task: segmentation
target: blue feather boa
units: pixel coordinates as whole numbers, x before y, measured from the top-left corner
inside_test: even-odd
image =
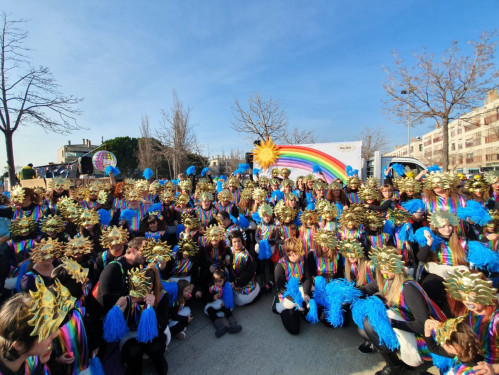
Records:
[[[119,306],[115,305],[110,309],[105,318],[103,327],[104,329],[104,333],[103,337],[106,342],[110,343],[119,341],[128,333],[129,329],[123,314]]]
[[[499,254],[489,248],[482,243],[477,241],[469,241],[468,244],[468,248],[467,261],[471,263],[480,269],[484,269],[490,272],[499,272]]]
[[[234,309],[234,299],[232,286],[230,282],[225,282],[222,292],[222,299],[224,303],[224,306],[230,309]]]
[[[101,362],[98,356],[94,356],[91,360],[89,365],[90,369],[91,375],[105,375],[105,371],[104,370]]]
[[[205,167],[201,172],[201,176],[203,176],[203,178],[210,169],[208,168],[210,167]]]
[[[328,301],[325,313],[327,321],[335,327],[342,326],[344,321],[344,313],[343,304],[351,304],[357,299],[362,296],[362,292],[354,286],[354,282],[350,282],[345,279],[334,279],[326,285],[327,303]]]
[[[458,218],[464,221],[469,220],[478,225],[483,226],[490,222],[492,219],[486,210],[482,206],[481,204],[477,202],[469,199],[466,203],[466,207],[461,207],[461,206],[457,208],[457,214]]]
[[[258,212],[255,212],[252,216],[253,221],[255,221],[255,223],[260,224],[261,222],[261,218]]]
[[[352,303],[352,315],[353,319],[359,328],[364,329],[364,320],[367,316],[370,324],[378,335],[379,336],[380,344],[386,345],[390,350],[394,350],[398,349],[400,345],[393,329],[387,316],[386,307],[382,301],[377,296],[371,296],[364,299],[358,299]]]
[[[272,255],[272,251],[269,242],[266,240],[262,240],[260,241],[259,242],[259,250],[258,259],[262,260],[269,259],[270,259]]]
[[[445,374],[452,368],[454,361],[452,358],[443,357],[435,354],[434,353],[430,353],[434,365],[439,369],[441,374]]]
[[[301,308],[303,304],[303,297],[299,289],[299,282],[298,278],[294,277],[291,277],[286,284],[286,290],[284,294],[283,293],[283,297],[291,297],[291,298],[296,305],[296,309]]]
[[[328,303],[327,302],[327,291],[326,293],[327,280],[322,276],[317,276],[314,281],[315,291],[314,289],[313,297],[317,304],[326,307]]]
[[[313,173],[320,173],[321,171],[321,169],[319,165],[315,164],[313,166]]]
[[[309,322],[313,324],[315,324],[319,322],[317,305],[315,300],[313,299],[312,298],[309,302],[309,311],[306,316],[305,319]]]
[[[405,175],[405,168],[402,164],[396,163],[395,163],[391,165],[392,170],[394,171],[401,177]]]
[[[156,203],[152,205],[147,209],[147,213],[156,212],[162,212],[162,204],[160,203]]]
[[[249,221],[244,215],[240,214],[237,221],[238,226],[243,230],[248,228],[250,223],[249,222]]]
[[[249,170],[250,169],[249,164],[243,163],[244,164],[239,164],[238,167],[242,172],[245,172]]]
[[[120,218],[120,222],[123,218],[124,219],[128,222],[132,221],[133,217],[136,215],[136,211],[131,209],[126,209],[122,211],[121,210]]]
[[[164,290],[168,293],[169,301],[169,305],[171,306],[177,301],[178,287],[178,286],[176,282],[170,282],[164,281],[162,280],[161,282]]]
[[[196,171],[196,167],[195,166],[191,166],[186,169],[186,173],[189,177],[190,176],[194,175]]]
[[[99,209],[98,211],[99,217],[99,221],[101,225],[105,226],[109,226],[112,218],[112,216],[110,212],[110,210],[103,209]]]
[[[426,207],[424,203],[421,199],[411,199],[411,200],[401,203],[401,206],[406,210],[412,214],[420,210],[423,210],[423,212],[426,212]]]

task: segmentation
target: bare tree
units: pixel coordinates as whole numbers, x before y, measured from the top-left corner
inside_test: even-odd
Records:
[[[361,155],[363,159],[368,159],[374,156],[374,152],[378,150],[383,154],[387,150],[388,142],[388,137],[381,127],[379,125],[377,128],[365,127],[362,130],[356,138],[356,140],[362,140],[362,146]]]
[[[141,138],[138,139],[138,151],[137,155],[140,169],[143,170],[146,168],[150,168],[155,172],[158,162],[158,158],[157,151],[154,146],[153,142],[156,140],[152,136],[150,132],[150,128],[149,119],[147,115],[143,116],[140,128]]]
[[[198,151],[197,139],[193,130],[193,126],[190,122],[190,108],[185,109],[178,97],[177,92],[173,89],[173,103],[169,112],[162,110],[162,117],[159,128],[156,132],[157,137],[163,145],[163,154],[169,162],[170,168],[170,174],[175,177],[186,168],[187,158],[190,153],[194,153]]]
[[[13,146],[13,135],[20,125],[38,125],[47,131],[65,134],[81,128],[76,121],[76,116],[81,112],[74,106],[83,100],[72,96],[64,96],[59,91],[59,87],[49,69],[43,66],[33,67],[28,56],[29,49],[24,46],[28,33],[20,29],[25,20],[9,20],[4,12],[0,18],[1,25],[0,38],[0,101],[0,129],[5,137],[10,184],[15,185],[15,168]]]
[[[270,137],[276,142],[279,142],[288,125],[286,113],[280,106],[278,102],[272,99],[272,97],[264,98],[259,94],[255,94],[250,96],[247,109],[242,106],[236,98],[235,104],[232,109],[234,120],[231,126],[237,133],[241,134],[246,138],[251,141],[256,139],[261,140],[265,140]]]
[[[384,109],[388,116],[403,121],[409,116],[414,124],[418,124],[426,119],[431,118],[441,122],[443,134],[442,167],[446,171],[449,165],[449,122],[459,117],[459,114],[467,112],[493,87],[499,76],[499,71],[495,67],[494,60],[496,32],[491,33],[483,32],[479,40],[470,42],[474,52],[469,56],[462,54],[458,42],[454,41],[448,49],[444,51],[439,62],[434,61],[434,56],[425,49],[420,53],[414,53],[415,65],[408,67],[395,51],[394,56],[395,60],[393,68],[384,67],[387,76],[383,85],[388,97],[384,104]]]
[[[314,134],[311,130],[303,129],[299,129],[295,126],[291,132],[288,130],[284,131],[282,138],[282,141],[287,144],[305,144],[316,143],[317,140]]]

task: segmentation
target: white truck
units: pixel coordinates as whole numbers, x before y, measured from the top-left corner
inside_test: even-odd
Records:
[[[361,175],[363,179],[370,177],[374,177],[379,178],[381,182],[384,177],[382,174],[384,168],[383,167],[387,168],[396,163],[406,166],[410,169],[414,171],[414,175],[418,175],[421,171],[426,169],[426,166],[416,159],[411,157],[402,157],[382,156],[379,151],[375,151],[374,156],[370,159],[366,160],[364,159],[362,160],[363,164]]]

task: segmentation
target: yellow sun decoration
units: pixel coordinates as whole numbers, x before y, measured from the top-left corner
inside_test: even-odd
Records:
[[[253,152],[254,161],[261,167],[267,170],[271,165],[275,164],[280,155],[279,148],[269,137],[267,140],[256,146]]]

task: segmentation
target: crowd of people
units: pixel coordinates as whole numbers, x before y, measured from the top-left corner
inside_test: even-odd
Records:
[[[190,302],[199,299],[214,328],[214,339],[243,330],[244,322],[237,321],[237,310],[267,293],[274,296],[272,311],[280,316],[283,328],[293,335],[300,334],[300,325],[320,323],[332,328],[356,323],[359,327],[359,351],[365,354],[379,352],[387,365],[376,374],[403,374],[430,360],[445,374],[494,374],[499,372],[499,317],[497,291],[499,280],[498,228],[499,222],[499,175],[489,174],[465,180],[452,173],[435,170],[417,176],[388,167],[383,183],[372,177],[363,181],[356,175],[328,182],[321,171],[291,180],[289,168],[271,169],[269,176],[241,165],[234,176],[213,176],[206,167],[198,177],[192,167],[175,180],[126,180],[117,182],[112,172],[109,179],[96,180],[87,186],[76,186],[73,180],[53,178],[48,189],[18,186],[0,197],[0,216],[7,224],[0,227],[0,374],[59,374],[100,373],[119,374],[141,374],[145,354],[151,360],[158,374],[166,374],[169,368],[164,356],[168,341],[185,339],[193,317]]]

